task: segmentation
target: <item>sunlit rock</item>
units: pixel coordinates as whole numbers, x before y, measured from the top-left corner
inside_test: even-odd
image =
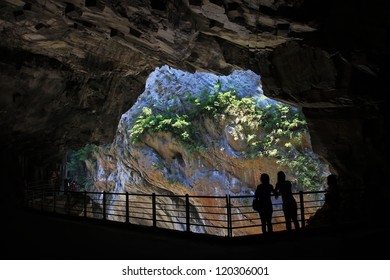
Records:
[[[275,183],[277,172],[282,169],[294,180],[295,176],[289,168],[280,164],[277,158],[270,156],[250,156],[249,145],[244,131],[236,129],[237,119],[222,114],[221,119],[199,118],[194,124],[201,133],[199,137],[206,146],[200,149],[191,150],[170,132],[158,131],[147,131],[141,137],[139,142],[133,143],[131,136],[131,130],[145,108],[156,113],[162,114],[168,110],[174,114],[186,113],[191,110],[190,98],[200,98],[215,93],[215,85],[220,85],[222,91],[233,91],[240,98],[252,97],[260,107],[267,108],[280,102],[265,97],[260,86],[260,77],[249,71],[235,71],[231,76],[218,76],[213,74],[198,72],[192,74],[164,66],[155,70],[147,81],[145,90],[131,109],[122,115],[113,144],[109,148],[100,150],[102,154],[110,154],[109,160],[104,160],[104,156],[98,156],[98,173],[94,175],[95,181],[93,189],[114,191],[118,193],[154,194],[185,196],[187,193],[191,197],[200,195],[209,196],[232,196],[253,195],[261,173],[268,173],[271,177],[271,183]],[[194,214],[190,217],[196,220],[197,216],[204,218],[211,216],[201,208],[209,203],[213,206],[226,207],[226,199],[214,200],[202,198],[191,198],[190,202]],[[157,212],[166,222],[158,222],[159,226],[171,228],[169,217],[170,211],[184,204],[184,198],[161,197],[161,202],[168,204],[169,208],[157,206]],[[265,137],[264,128],[259,126],[256,131],[250,131],[260,139]],[[111,218],[115,220],[125,220],[115,215],[116,211],[124,211],[116,207],[110,207]],[[303,146],[310,150],[310,138],[307,133],[301,137],[305,139]],[[197,231],[210,233],[215,230],[198,226]],[[115,199],[124,201],[125,197],[118,194]],[[151,199],[145,196],[140,201],[146,203]],[[174,224],[174,228],[184,230],[183,226]],[[148,224],[141,219],[136,219],[136,223]],[[280,150],[286,142],[280,141]],[[295,184],[295,190],[303,188]],[[241,231],[252,232],[253,228]]]

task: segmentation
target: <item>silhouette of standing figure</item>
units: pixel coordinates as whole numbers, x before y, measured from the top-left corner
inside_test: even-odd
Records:
[[[259,200],[259,210],[258,210],[261,222],[261,225],[263,234],[269,232],[269,233],[273,232],[272,219],[273,206],[272,205],[271,196],[272,192],[274,195],[274,188],[269,182],[269,175],[265,173],[262,173],[260,178],[261,184],[258,185],[255,192],[255,198]]]
[[[334,227],[338,227],[338,224],[337,213],[339,209],[340,202],[339,185],[338,187],[337,176],[334,174],[332,174],[327,177],[327,183],[328,187],[326,191],[325,198],[325,204],[327,208],[328,213],[331,224]]]
[[[280,170],[277,174],[277,182],[275,188],[276,199],[280,194],[282,198],[282,206],[285,218],[286,228],[287,231],[291,231],[292,228],[291,223],[294,222],[294,229],[296,230],[300,228],[299,223],[297,217],[297,204],[295,199],[292,193],[292,186],[291,182],[287,180],[284,172]]]

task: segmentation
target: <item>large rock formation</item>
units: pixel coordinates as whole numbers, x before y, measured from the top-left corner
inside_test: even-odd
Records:
[[[235,69],[249,69],[261,75],[264,93],[268,96],[302,107],[309,123],[312,142],[315,151],[335,169],[331,170],[338,174],[344,188],[367,187],[379,197],[389,199],[389,187],[385,175],[389,167],[386,159],[387,113],[384,98],[387,92],[386,83],[389,72],[389,3],[383,0],[355,1],[298,0],[294,1],[190,0],[111,1],[99,0],[71,0],[65,1],[43,0],[5,0],[0,3],[0,89],[0,103],[2,160],[6,171],[4,175],[25,176],[30,180],[46,178],[53,170],[61,170],[61,161],[67,147],[80,147],[86,143],[109,143],[114,137],[117,122],[123,112],[128,110],[143,90],[146,79],[155,68],[166,64],[179,69],[229,74]]]
[[[223,213],[226,208],[226,195],[233,197],[235,220],[247,221],[249,215],[255,221],[257,214],[251,212],[251,200],[246,196],[252,196],[259,182],[260,173],[270,174],[272,184],[276,183],[277,172],[282,169],[293,182],[293,192],[323,189],[328,170],[312,152],[309,135],[305,125],[295,126],[294,119],[301,115],[299,109],[265,97],[260,86],[260,77],[251,71],[234,71],[230,76],[218,76],[213,74],[198,72],[193,74],[164,66],[155,70],[148,78],[145,90],[131,109],[122,115],[113,144],[97,147],[86,165],[93,178],[86,186],[89,191],[107,191],[115,194],[112,202],[107,203],[111,219],[124,221],[123,210],[126,198],[123,194],[155,194],[160,195],[156,211],[158,219],[167,223],[166,227],[185,230],[184,225],[179,223],[172,211],[178,214],[185,203],[184,195],[190,195],[191,211],[194,225],[199,223],[198,216],[202,221],[215,219],[211,213],[221,208]],[[206,103],[210,96],[227,94],[237,102],[228,102],[230,108],[213,115],[207,110],[198,108],[197,104]],[[186,119],[191,126],[190,136],[197,136],[193,141],[182,141],[182,131],[172,129],[177,121],[173,117],[195,115]],[[148,117],[157,116],[143,128],[144,133],[135,139],[134,131],[140,128],[137,124]],[[255,120],[244,110],[249,110],[251,103],[259,108],[257,112],[266,112]],[[305,173],[301,167],[281,163],[281,159],[298,162],[297,158],[305,159]],[[286,122],[291,127],[286,135],[275,134],[281,122]],[[253,228],[235,229],[235,235],[257,231]],[[213,232],[219,229],[198,226],[197,232]],[[270,144],[268,148],[259,145],[258,150],[254,148],[255,140]],[[151,224],[148,220],[132,218],[132,223]],[[150,211],[135,208],[133,211],[147,216]],[[248,105],[234,106],[240,100],[252,101]],[[157,127],[168,122],[164,129],[147,128],[153,123]],[[278,108],[284,108],[287,114],[280,117]],[[305,180],[311,180],[309,186],[301,184]],[[141,197],[147,204],[150,197]],[[245,125],[253,125],[250,130],[245,129]],[[217,100],[206,104],[211,107]],[[202,209],[202,205],[215,208]],[[225,221],[225,216],[221,215],[220,220]],[[150,115],[144,115],[146,109]],[[266,119],[265,127],[262,118]],[[157,225],[162,226],[160,220]],[[281,202],[275,199],[276,204]]]

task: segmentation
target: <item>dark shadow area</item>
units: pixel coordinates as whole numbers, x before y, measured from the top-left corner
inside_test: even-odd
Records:
[[[183,259],[205,260],[210,259],[225,260],[232,259],[242,260],[246,259],[273,260],[299,259],[304,260],[331,260],[356,259],[369,260],[387,258],[385,253],[390,247],[389,237],[390,228],[373,227],[369,228],[365,225],[352,225],[341,229],[337,232],[329,228],[313,228],[290,232],[276,232],[270,236],[256,235],[230,238],[152,228],[107,221],[61,216],[21,209],[14,209],[13,215],[3,216],[1,246],[1,259],[20,260],[25,259],[44,260],[49,259],[68,260],[93,260],[162,259],[166,260]]]

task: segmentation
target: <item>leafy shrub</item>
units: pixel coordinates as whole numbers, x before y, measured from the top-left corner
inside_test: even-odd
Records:
[[[83,189],[87,188],[93,184],[93,179],[89,170],[87,170],[86,161],[93,161],[93,165],[96,165],[96,160],[94,156],[97,146],[92,144],[89,144],[76,151],[70,149],[67,154],[67,167],[69,175],[71,179],[76,181],[81,187]]]
[[[214,87],[214,92],[204,91],[195,97],[188,94],[181,102],[187,106],[180,106],[180,112],[174,110],[172,106],[167,106],[166,112],[155,112],[150,108],[146,107],[142,108],[142,114],[138,117],[130,131],[130,138],[133,143],[139,142],[144,133],[162,131],[170,133],[180,141],[191,151],[205,149],[206,145],[200,141],[201,128],[195,125],[203,118],[208,117],[218,122],[229,120],[235,124],[235,133],[245,135],[249,148],[242,155],[248,157],[271,157],[276,159],[278,164],[288,167],[297,175],[297,183],[305,189],[315,190],[319,188],[323,181],[324,168],[314,154],[306,151],[302,143],[302,138],[307,132],[307,125],[301,110],[285,104],[277,103],[263,107],[255,102],[254,98],[238,98],[233,88],[225,92],[221,91],[221,86],[218,82]],[[263,137],[259,135],[259,129],[263,130]]]

